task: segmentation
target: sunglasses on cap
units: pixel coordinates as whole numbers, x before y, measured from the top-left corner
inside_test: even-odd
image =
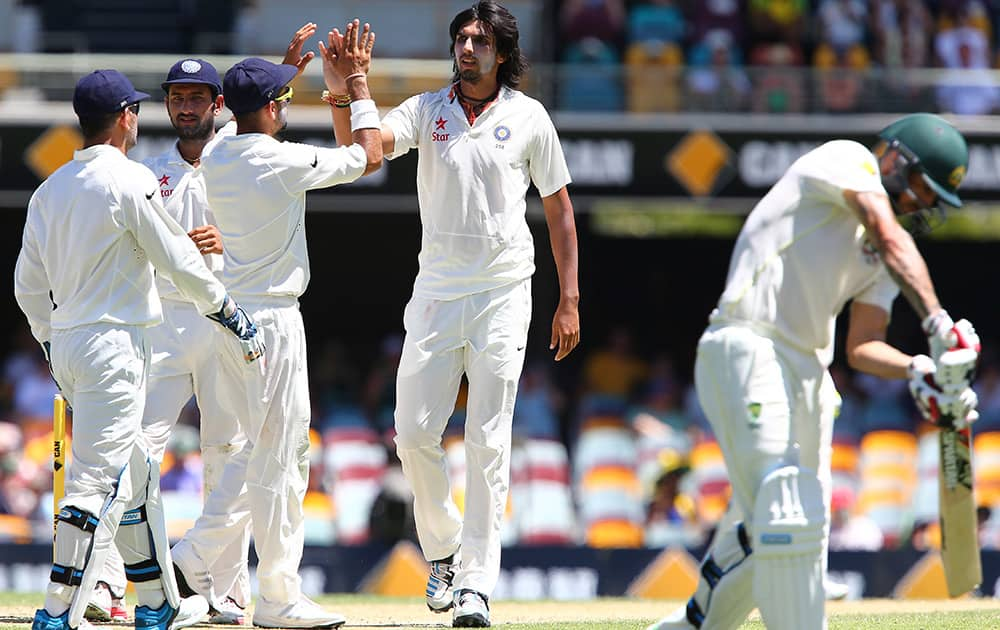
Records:
[[[292,87],[289,85],[285,85],[282,89],[280,93],[272,101],[279,102],[289,102],[292,100],[294,92]]]
[[[137,102],[132,104],[125,107],[124,109],[130,110],[134,115],[138,116],[140,109],[140,104],[141,103]]]

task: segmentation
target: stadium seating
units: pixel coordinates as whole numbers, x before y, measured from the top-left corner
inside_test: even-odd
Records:
[[[887,547],[895,546],[907,532],[911,517],[911,501],[917,480],[917,439],[912,433],[890,430],[868,432],[861,440],[859,468],[860,488],[858,499],[858,509],[873,519],[881,528]]]

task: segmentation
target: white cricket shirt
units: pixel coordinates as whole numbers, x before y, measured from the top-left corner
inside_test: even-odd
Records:
[[[393,159],[418,148],[417,189],[422,227],[422,241],[414,295],[426,298],[448,300],[486,291],[529,277],[534,273],[534,245],[525,217],[527,188],[533,181],[542,197],[555,194],[571,180],[555,128],[542,104],[520,92],[502,87],[496,100],[470,125],[451,85],[439,91],[414,95],[386,115],[382,122],[392,129],[395,139],[394,152],[386,157]]]
[[[158,180],[160,193],[164,207],[186,232],[190,232],[193,228],[211,224],[215,226],[215,220],[208,203],[204,182],[200,169],[188,163],[181,155],[176,142],[168,150],[142,161],[153,173]],[[156,274],[156,285],[161,299],[184,300],[173,284],[165,275]],[[235,135],[236,125],[235,121],[230,121],[218,131],[213,139],[206,144],[201,153],[202,160],[209,154],[222,137]],[[221,277],[223,262],[222,254],[203,254],[203,259],[206,265],[217,277]]]
[[[299,296],[305,291],[310,277],[304,220],[306,191],[354,181],[364,173],[367,161],[364,149],[356,144],[334,148],[317,147],[305,144],[281,142],[265,134],[251,133],[222,138],[211,153],[201,161],[209,203],[223,238],[224,250],[223,280],[232,295],[238,299],[242,296]]]
[[[804,352],[813,353],[827,366],[832,359],[835,318],[851,298],[889,311],[898,291],[860,222],[843,197],[843,191],[884,192],[876,159],[867,147],[853,141],[839,140],[826,143],[799,158],[751,211],[739,235],[731,259],[725,290],[711,319],[748,321]]]
[[[21,250],[15,268],[15,297],[26,315],[36,340],[49,341],[52,329],[66,329],[86,324],[101,323],[147,326],[161,323],[161,308],[153,280],[153,266],[171,276],[176,286],[203,314],[220,310],[225,296],[225,288],[206,268],[199,253],[184,231],[164,210],[154,175],[148,168],[127,158],[120,150],[108,145],[98,145],[74,152],[74,159],[57,170],[35,191],[29,203]]]

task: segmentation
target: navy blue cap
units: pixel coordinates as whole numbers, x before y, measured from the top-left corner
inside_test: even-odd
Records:
[[[249,113],[259,110],[278,95],[283,87],[289,83],[298,73],[297,67],[289,64],[275,64],[260,58],[251,57],[238,62],[225,73],[223,93],[228,107],[235,114]]]
[[[81,116],[87,115],[108,114],[118,112],[128,106],[149,98],[149,94],[135,90],[133,85],[126,76],[116,70],[110,69],[104,69],[95,71],[81,78],[77,83],[74,90],[73,103],[74,111]]]
[[[204,84],[210,86],[216,96],[222,92],[222,82],[214,66],[205,60],[192,58],[178,61],[169,70],[166,81],[161,84],[162,89],[167,93],[170,84]]]

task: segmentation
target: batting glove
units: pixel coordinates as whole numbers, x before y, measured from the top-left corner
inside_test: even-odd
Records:
[[[971,323],[966,318],[955,323],[943,308],[923,320],[922,327],[927,337],[931,357],[936,360],[947,351],[957,348],[969,348],[974,350],[978,353],[981,349],[980,340]]]
[[[970,349],[959,349],[944,353],[937,364],[927,355],[915,355],[908,369],[910,392],[918,408],[925,419],[937,426],[962,429],[980,417],[977,411],[978,398],[970,386],[970,378],[979,354]]]
[[[258,332],[256,326],[246,313],[232,298],[227,295],[222,308],[218,313],[208,315],[209,318],[219,323],[231,331],[239,339],[245,361],[249,364],[262,356],[266,349],[262,341],[258,336]]]

